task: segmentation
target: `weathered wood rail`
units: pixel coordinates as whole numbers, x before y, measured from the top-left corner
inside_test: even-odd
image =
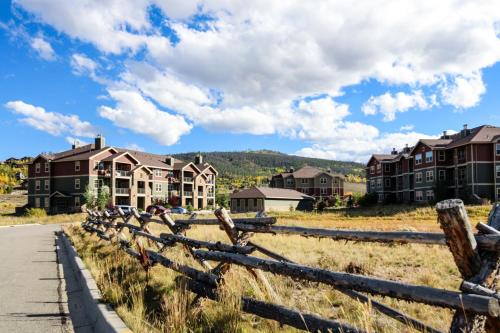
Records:
[[[436,333],[440,331],[399,311],[370,298],[365,293],[390,297],[398,299],[456,310],[450,332],[500,332],[500,295],[496,289],[500,271],[500,205],[494,205],[487,224],[479,223],[476,227],[479,233],[474,234],[463,204],[460,200],[447,200],[437,204],[438,220],[444,233],[408,232],[392,232],[324,229],[276,225],[276,219],[259,215],[255,218],[232,219],[223,208],[215,211],[216,219],[197,219],[194,214],[189,220],[174,220],[165,212],[156,217],[152,214],[141,214],[135,209],[128,217],[119,208],[116,213],[88,211],[88,217],[81,227],[105,241],[116,242],[126,253],[138,259],[145,268],[155,264],[160,264],[179,273],[178,282],[199,296],[219,301],[218,287],[224,282],[224,275],[233,264],[245,267],[262,285],[273,300],[280,302],[279,297],[263,273],[268,272],[301,280],[326,284],[360,302],[371,304],[374,309],[419,331]],[[459,292],[409,284],[401,282],[342,272],[336,272],[299,264],[249,240],[254,233],[264,233],[310,237],[359,242],[374,242],[403,244],[413,243],[448,246],[463,279]],[[298,311],[285,306],[262,301],[247,297],[241,297],[241,310],[300,329],[316,332],[363,332],[363,330],[341,322]],[[193,225],[205,226],[218,225],[226,232],[230,244],[198,240],[187,237],[184,233]],[[166,257],[163,250],[181,243],[189,256],[200,263],[204,270],[177,263]],[[171,232],[154,235],[149,227],[150,223],[158,223],[166,226]],[[146,249],[140,239],[146,239],[151,248]],[[255,251],[263,254],[269,258],[254,256]],[[130,232],[129,240],[122,232],[126,229]],[[213,269],[211,262],[219,263]]]

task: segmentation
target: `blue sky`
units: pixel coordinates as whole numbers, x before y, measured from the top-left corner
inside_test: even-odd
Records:
[[[499,100],[496,93],[500,90],[500,3],[484,1],[480,5],[466,1],[459,5],[450,0],[441,2],[361,1],[359,8],[350,8],[341,1],[318,1],[313,5],[299,1],[289,3],[258,1],[253,2],[141,0],[132,2],[110,1],[104,6],[101,1],[19,0],[0,2],[0,137],[0,159],[68,149],[71,141],[90,142],[95,134],[102,133],[111,145],[136,148],[158,153],[172,153],[192,151],[228,151],[252,149],[270,149],[298,155],[365,162],[370,154],[413,143],[417,138],[438,135],[443,130],[459,130],[465,122],[471,126],[486,124],[500,126]]]

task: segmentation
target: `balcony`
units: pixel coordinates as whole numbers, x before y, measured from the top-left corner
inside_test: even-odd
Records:
[[[186,182],[193,182],[193,178],[191,177],[183,177],[183,181]]]
[[[119,177],[130,177],[131,172],[127,170],[116,170],[115,173],[116,176]]]
[[[145,188],[138,188],[137,191],[138,194],[145,194]]]
[[[185,197],[191,197],[193,196],[193,192],[189,191],[184,191],[184,193],[183,193]]]
[[[207,192],[207,197],[214,197],[214,192]]]
[[[120,195],[128,195],[130,193],[130,189],[128,188],[115,188],[115,194]]]
[[[111,175],[111,170],[98,170],[97,172],[99,176],[110,177]]]

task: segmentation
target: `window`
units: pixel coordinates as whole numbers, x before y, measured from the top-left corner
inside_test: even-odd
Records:
[[[257,207],[257,200],[255,197],[253,200],[253,207]]]
[[[50,206],[50,199],[49,197],[45,197],[44,200],[44,206],[45,208],[49,208]]]
[[[499,156],[500,156],[500,143],[497,143],[496,146],[496,155]]]
[[[156,183],[155,186],[155,191],[157,192],[161,192],[162,190],[162,184],[158,183]]]
[[[421,183],[422,181],[422,174],[423,173],[419,172],[415,174],[415,182],[417,183]]]
[[[439,180],[441,181],[445,181],[446,179],[446,170],[439,170]]]
[[[288,178],[287,181],[287,185],[293,185],[294,182],[292,178]]]
[[[45,190],[49,190],[49,180],[45,180],[44,183],[44,188]]]
[[[499,178],[500,178],[500,164],[498,165],[496,165],[496,177]]]
[[[385,187],[390,187],[391,185],[391,179],[387,178],[385,180]]]
[[[80,179],[75,179],[74,186],[75,189],[80,189]]]
[[[499,200],[500,198],[500,187],[497,187],[497,200]]]
[[[377,188],[380,189],[382,188],[382,179],[380,178],[378,179],[377,180]]]
[[[49,171],[49,164],[47,163],[45,163],[44,166],[45,173],[48,173]]]
[[[427,190],[426,193],[426,197],[427,201],[433,201],[434,199],[434,191],[432,190]]]
[[[462,181],[463,180],[466,178],[465,168],[462,168],[458,170],[458,179]]]
[[[370,183],[370,189],[373,190],[374,190],[376,185],[375,184],[375,180],[371,180]]]
[[[441,151],[443,150],[439,151],[438,152],[438,160],[440,161],[444,161],[446,160],[446,156],[445,151]]]
[[[303,178],[302,180],[301,178],[301,183],[304,184],[308,184],[308,179]]]
[[[94,182],[94,189],[97,189],[101,187],[102,181],[103,180],[95,179]]]
[[[423,191],[416,191],[415,194],[415,200],[418,201],[423,201]]]
[[[434,174],[433,170],[428,170],[430,171],[426,171],[426,180],[427,182],[431,182],[434,181]]]
[[[379,162],[376,166],[378,172],[381,168],[381,164]]]
[[[74,201],[75,205],[75,207],[79,207],[80,205],[80,197],[78,196],[76,196]]]
[[[433,152],[431,151],[429,151],[425,153],[425,157],[426,163],[429,163],[433,161]]]
[[[391,165],[389,164],[384,164],[384,171],[386,172],[390,172],[391,170]]]
[[[41,198],[37,197],[35,199],[35,207],[38,208],[40,207],[40,199]]]
[[[418,165],[422,164],[422,154],[419,154],[415,155],[415,165]]]
[[[320,184],[326,184],[327,182],[327,178],[323,177],[321,178],[320,179]]]
[[[154,173],[156,177],[162,177],[162,170],[160,169],[155,169]]]
[[[457,154],[458,160],[464,160],[465,158],[465,149],[461,149],[457,151]]]
[[[370,166],[370,174],[374,174],[375,172],[375,166],[371,165],[373,166]]]
[[[328,193],[328,189],[326,188],[320,188],[320,194],[323,195],[327,195]]]
[[[99,169],[99,161],[94,161],[94,168],[95,170]]]
[[[41,187],[40,182],[40,180],[36,180],[35,183],[35,190],[38,191],[40,190],[40,185]]]
[[[75,172],[79,172],[80,170],[80,161],[75,161]]]
[[[35,166],[35,173],[40,173],[40,167],[41,169],[40,163],[36,163]]]

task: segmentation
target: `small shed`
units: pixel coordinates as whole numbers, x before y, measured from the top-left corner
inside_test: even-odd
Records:
[[[231,194],[230,197],[231,212],[236,213],[266,211],[291,211],[298,210],[309,211],[313,209],[314,205],[314,198],[310,196],[295,190],[278,188],[258,187],[252,187],[254,188],[245,189]]]

